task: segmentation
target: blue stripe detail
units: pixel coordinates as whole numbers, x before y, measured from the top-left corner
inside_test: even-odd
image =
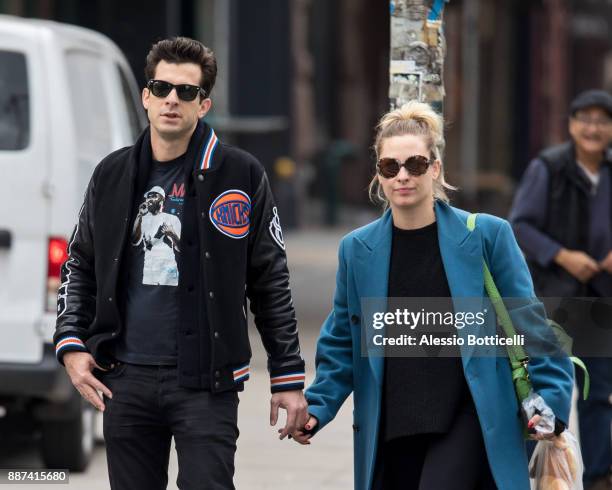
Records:
[[[305,376],[305,371],[301,371],[302,372],[286,373],[288,374],[277,375],[270,378],[273,380],[279,378],[287,377],[292,376]]]
[[[83,345],[75,343],[73,344],[69,343],[62,346],[58,349],[56,353],[58,353],[64,349],[68,347],[76,348],[79,349],[84,350],[88,350]]]
[[[204,144],[203,150],[200,157],[198,161],[198,168],[202,170],[204,156],[205,156],[208,146],[212,138],[213,134],[213,130],[214,129],[210,128],[210,132],[207,140],[205,146]]]
[[[212,164],[214,153],[218,145],[219,141],[218,136],[213,147],[210,154],[209,165],[208,169],[212,168]]]
[[[274,389],[290,387],[294,387],[297,389],[303,388],[304,384],[303,382],[297,382],[295,383],[288,384],[272,385],[271,387],[274,391]]]
[[[87,349],[80,339],[78,339],[78,341],[67,343],[58,348],[56,348],[56,356],[62,351],[66,349],[67,348],[71,348],[71,350],[78,350],[87,351]],[[69,338],[65,338],[61,340],[60,341],[60,342],[71,339]]]

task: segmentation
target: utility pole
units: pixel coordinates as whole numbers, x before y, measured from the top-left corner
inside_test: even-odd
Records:
[[[478,24],[480,14],[479,9],[480,0],[465,0],[463,7],[462,26],[462,65],[463,79],[461,96],[464,108],[462,112],[461,125],[461,184],[462,192],[467,204],[472,205],[476,202],[478,189],[477,183],[479,151],[478,139],[479,131],[480,89],[480,54],[479,46],[480,38]]]
[[[390,105],[392,109],[398,107],[411,100],[419,100],[429,103],[441,113],[444,96],[443,66],[446,47],[442,24],[442,16],[444,5],[447,0],[390,0],[391,20],[390,86],[389,91]]]
[[[389,98],[391,109],[398,107],[410,100],[418,100],[429,103],[441,114],[445,93],[443,79],[444,58],[446,53],[446,44],[442,21],[443,7],[448,0],[391,0],[391,42]],[[475,202],[477,195],[479,86],[479,34],[478,25],[480,0],[463,0],[462,9],[462,85],[461,96],[465,108],[462,112],[461,125],[461,184],[462,194],[468,203]]]

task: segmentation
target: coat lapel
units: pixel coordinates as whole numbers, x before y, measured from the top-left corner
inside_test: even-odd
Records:
[[[368,231],[364,236],[357,238],[356,243],[355,257],[356,261],[355,276],[358,290],[357,296],[361,302],[362,317],[371,317],[373,311],[367,312],[363,311],[364,304],[367,310],[385,311],[387,304],[389,268],[391,251],[392,229],[392,222],[391,213],[388,209],[383,215]],[[368,348],[368,359],[376,380],[381,386],[384,367],[384,349],[376,347],[370,344]],[[364,318],[364,325],[369,325],[369,320]],[[366,337],[362,342],[368,342],[370,336]],[[365,332],[370,333],[371,329],[366,327]]]
[[[478,227],[472,232],[467,229],[466,218],[446,203],[436,201],[435,207],[440,251],[446,275],[453,300],[455,311],[474,311],[482,308],[484,288],[482,263],[483,255],[481,231]],[[388,209],[379,220],[362,236],[357,238],[356,243],[355,258],[356,262],[355,273],[357,288],[357,296],[361,302],[362,314],[366,319],[365,326],[369,325],[367,318],[374,311],[385,311],[387,304],[389,271],[392,237],[392,215]],[[370,345],[368,347],[368,360],[378,383],[382,384],[384,365],[384,350]],[[464,367],[471,359],[474,348],[467,345],[461,347]],[[476,333],[465,328],[458,331],[459,335],[466,338],[468,333]],[[361,340],[368,342],[368,338]]]
[[[448,204],[437,201],[435,209],[438,226],[439,244],[442,259],[453,301],[455,311],[469,311],[480,310],[483,305],[484,284],[483,273],[483,255],[481,231],[477,226],[473,232],[469,231],[466,224],[467,215],[462,216]],[[474,348],[467,345],[461,347],[464,367],[471,359]],[[476,334],[475,327],[471,326],[458,330],[458,334],[466,340],[469,333]]]

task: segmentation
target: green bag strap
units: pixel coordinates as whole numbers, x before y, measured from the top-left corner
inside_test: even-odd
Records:
[[[498,321],[504,332],[507,337],[512,338],[516,333],[509,314],[486,262],[483,257],[484,284],[488,295],[495,309]],[[508,345],[507,349],[512,369],[516,369],[522,366],[526,367],[529,359],[521,345]],[[467,225],[469,231],[474,231],[476,223],[476,213],[473,213],[468,216]]]
[[[583,361],[579,358],[574,356],[570,356],[570,360],[576,365],[582,369],[584,375],[583,398],[585,400],[587,399],[590,389],[590,377],[586,366]]]
[[[484,276],[485,288],[495,309],[498,320],[503,329],[506,336],[511,337],[516,334],[515,330],[508,312],[496,286],[487,264],[483,259]],[[525,352],[521,346],[507,346],[509,356],[513,372],[513,379],[516,374],[514,370],[522,365],[526,367],[529,359]],[[582,369],[584,376],[583,399],[586,400],[590,390],[590,377],[585,364],[580,358],[573,356],[568,357],[574,364]],[[467,222],[467,226],[470,231],[475,230],[477,213],[471,213],[468,217]],[[556,325],[557,329],[562,330],[562,326]],[[548,322],[554,327],[554,322]]]

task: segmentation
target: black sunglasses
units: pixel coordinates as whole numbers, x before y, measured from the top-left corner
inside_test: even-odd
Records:
[[[201,87],[188,84],[181,84],[175,85],[165,81],[152,79],[147,82],[147,87],[155,97],[166,98],[174,88],[176,91],[178,98],[184,101],[193,101],[200,93],[204,98],[207,94]]]
[[[407,158],[403,163],[394,158],[380,158],[377,164],[377,170],[380,175],[386,178],[392,178],[398,175],[402,166],[404,166],[410,175],[417,176],[423,175],[431,164],[435,161],[434,157],[429,158],[421,155],[415,155]]]

